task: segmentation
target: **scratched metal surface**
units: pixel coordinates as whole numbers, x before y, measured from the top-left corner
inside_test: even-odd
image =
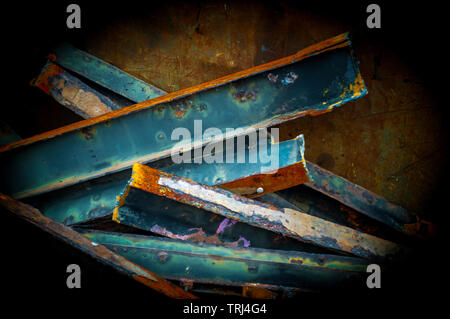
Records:
[[[359,38],[353,44],[369,94],[328,114],[291,121],[280,126],[283,138],[292,138],[303,132],[308,142],[306,148],[306,157],[313,162],[422,216],[432,213],[427,208],[436,190],[436,183],[446,163],[445,154],[441,152],[447,132],[442,122],[443,113],[437,108],[419,73],[396,52],[382,41],[377,43],[373,38]],[[342,32],[354,29],[349,20],[328,12],[332,9],[313,10],[289,2],[265,3],[251,1],[203,2],[196,4],[161,5],[131,18],[117,19],[86,38],[80,48],[111,63],[129,73],[168,92],[184,88],[294,53],[297,49]]]

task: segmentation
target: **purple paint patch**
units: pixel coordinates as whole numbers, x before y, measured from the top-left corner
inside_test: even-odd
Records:
[[[243,247],[244,246],[246,248],[250,246],[250,241],[241,236],[238,241],[239,243],[239,241],[243,241],[244,243]]]
[[[225,228],[234,225],[236,222],[236,220],[231,220],[227,218],[225,218],[220,224],[216,232],[216,234],[219,234],[223,232]]]

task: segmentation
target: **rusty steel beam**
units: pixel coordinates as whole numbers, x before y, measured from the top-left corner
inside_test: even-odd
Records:
[[[102,93],[54,63],[47,61],[41,72],[30,84],[37,87],[47,94],[53,97],[56,101],[84,118],[89,118],[104,114],[133,104],[133,102],[122,98],[115,98],[110,94]]]
[[[9,211],[70,245],[91,256],[100,262],[112,267],[119,272],[151,288],[172,298],[184,299],[191,298],[196,298],[194,295],[164,280],[160,277],[152,272],[130,261],[108,249],[104,245],[96,243],[68,227],[42,215],[38,210],[24,203],[17,201],[6,195],[0,193],[0,205]],[[147,266],[152,266],[148,263]]]
[[[121,212],[127,210],[128,203],[127,198],[130,191],[137,191],[143,194],[151,193],[205,210],[258,227],[277,232],[302,241],[330,249],[368,258],[378,258],[391,257],[404,252],[404,248],[392,242],[345,227],[304,213],[298,210],[288,208],[280,209],[276,207],[237,195],[225,190],[200,184],[188,179],[182,178],[153,169],[147,166],[136,163],[133,167],[133,173],[129,183],[119,200],[113,214],[113,220],[121,223]]]
[[[194,284],[199,283],[215,284],[221,286],[271,285],[281,288],[298,288],[313,291],[322,291],[345,287],[349,288],[363,287],[367,276],[366,271],[368,261],[360,258],[322,254],[312,254],[300,252],[251,248],[226,247],[210,244],[204,244],[200,245],[188,242],[158,237],[87,230],[82,232],[84,236],[107,247],[139,265],[145,268],[152,268],[164,278],[172,280],[183,281],[187,280]]]
[[[309,47],[291,56],[281,59],[187,89],[175,92],[144,102],[10,144],[0,148],[2,191],[18,198],[23,198],[57,189],[128,168],[135,162],[150,162],[169,155],[172,151],[183,150],[182,146],[170,139],[171,132],[178,127],[185,127],[193,134],[194,119],[203,119],[203,127],[214,127],[224,131],[227,127],[242,128],[245,132],[262,127],[267,127],[308,114],[316,115],[330,110],[348,101],[361,97],[367,93],[351,49],[347,35],[343,34]],[[191,140],[194,146],[204,145],[212,140],[196,136]]]

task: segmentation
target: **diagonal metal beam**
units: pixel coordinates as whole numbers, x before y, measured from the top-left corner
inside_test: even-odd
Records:
[[[308,114],[317,114],[328,111],[341,104],[360,97],[367,93],[349,44],[348,36],[344,34],[309,47],[289,57],[281,59],[187,89],[175,92],[94,118],[79,122],[1,147],[1,170],[2,190],[17,198],[22,198],[53,190],[131,167],[134,162],[150,162],[169,155],[172,151],[183,150],[182,146],[169,138],[176,127],[185,127],[193,134],[194,119],[203,119],[203,128],[214,127],[224,131],[228,127],[241,128],[245,131],[273,125]],[[195,136],[191,140],[196,147],[212,140]]]
[[[249,199],[218,188],[199,184],[191,180],[165,173],[137,163],[133,165],[133,173],[129,183],[119,200],[112,218],[120,224],[122,211],[126,211],[128,205],[132,206],[133,202],[128,202],[127,197],[132,189],[140,191],[143,196],[147,193],[151,193],[205,210],[258,227],[278,232],[296,239],[330,249],[368,258],[373,257],[383,258],[403,253],[404,248],[392,242],[345,227],[289,208],[280,209],[276,207]]]
[[[251,284],[268,285],[297,288],[314,291],[348,287],[363,287],[367,276],[366,271],[368,262],[363,259],[351,257],[322,254],[310,254],[302,252],[226,247],[209,244],[199,245],[187,242],[157,237],[130,234],[112,233],[86,230],[82,232],[86,237],[105,246],[141,266],[145,268],[151,267],[165,278],[178,281],[189,280],[194,283],[205,283],[221,285],[240,286]]]
[[[164,280],[157,275],[139,266],[108,249],[104,246],[96,243],[66,226],[50,219],[44,216],[36,209],[30,206],[15,200],[8,196],[0,193],[0,205],[21,218],[35,225],[41,229],[87,254],[93,257],[97,260],[113,268],[123,274],[151,288],[172,298],[186,299],[187,298],[195,298],[195,296],[172,284]]]

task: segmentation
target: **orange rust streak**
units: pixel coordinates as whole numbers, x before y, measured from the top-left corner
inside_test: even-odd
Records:
[[[288,166],[281,168],[276,171],[251,176],[237,180],[225,183],[219,185],[219,187],[226,189],[234,193],[240,194],[245,196],[251,198],[285,189],[311,181],[308,175],[303,162],[299,162]],[[258,193],[256,192],[259,187],[263,187],[263,193]]]
[[[332,109],[327,109],[323,110],[310,113],[311,116],[316,116],[324,114],[332,111]]]
[[[128,275],[131,273],[131,277],[153,289],[173,298],[182,299],[195,298],[197,297],[175,285],[164,280],[157,275],[135,264],[121,256],[113,252],[101,244],[94,244],[92,241],[68,227],[41,214],[38,210],[31,206],[15,200],[8,196],[0,193],[0,205],[22,218],[71,245],[92,256],[106,264],[113,265],[115,269]]]
[[[139,282],[147,286],[148,286],[157,291],[167,294],[166,292],[170,289],[172,291],[173,287],[177,287],[177,290],[184,292],[182,293],[178,293],[168,296],[177,299],[198,299],[198,297],[186,291],[185,291],[178,287],[166,281],[161,280],[161,281],[156,282],[156,283],[144,277],[136,275],[135,274],[132,278]]]
[[[279,296],[278,295],[277,293],[265,288],[254,286],[249,285],[247,286],[243,286],[242,291],[242,296],[247,298],[258,299],[275,299]]]
[[[33,80],[31,84],[39,88],[47,94],[49,95],[50,93],[51,85],[48,79],[63,72],[62,68],[52,63],[50,63],[40,75],[34,80]]]
[[[312,45],[290,56],[286,57],[232,74],[188,88],[174,92],[146,101],[92,118],[81,121],[53,130],[5,145],[0,148],[0,152],[9,150],[53,137],[71,131],[102,122],[140,110],[144,109],[157,104],[165,102],[169,102],[177,98],[192,94],[235,80],[246,77],[278,67],[299,61],[314,55],[324,52],[342,47],[348,46],[350,43],[348,39],[347,32],[321,42]]]

